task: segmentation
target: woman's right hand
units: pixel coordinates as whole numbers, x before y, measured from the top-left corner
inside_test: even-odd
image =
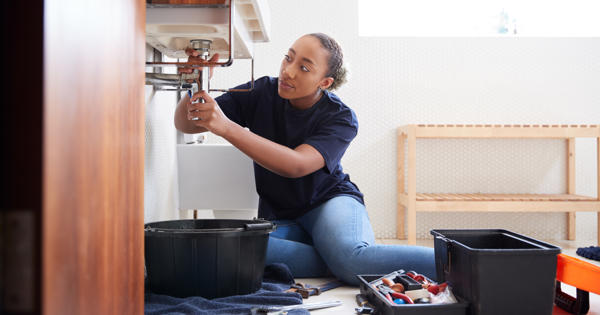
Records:
[[[187,119],[192,122],[194,126],[206,129],[219,136],[224,136],[233,123],[223,112],[216,101],[205,91],[199,91],[192,96],[192,98],[188,100],[186,105],[187,115]],[[203,102],[197,102],[202,98]]]

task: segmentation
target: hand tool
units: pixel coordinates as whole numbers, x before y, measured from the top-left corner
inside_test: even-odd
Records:
[[[408,295],[401,293],[395,292],[391,292],[390,295],[395,299],[399,299],[403,300],[407,304],[414,304],[414,301]]]
[[[255,314],[278,315],[284,315],[288,313],[288,311],[298,309],[314,310],[338,306],[343,302],[335,300],[336,301],[330,301],[314,303],[283,306],[278,306],[263,308],[251,308],[251,314],[255,315]]]
[[[375,310],[373,309],[375,308],[371,307],[365,295],[361,294],[357,294],[356,296],[356,300],[357,304],[359,307],[355,308],[356,313],[359,314],[373,314]]]
[[[399,274],[396,278],[397,282],[401,283],[404,287],[406,291],[422,289],[422,284],[417,281],[408,275],[406,274]]]
[[[387,287],[383,285],[379,285],[376,287],[380,294],[382,294],[389,302],[393,304],[393,299],[391,294],[392,292],[396,293],[388,287]]]
[[[344,283],[338,280],[336,280],[324,284],[320,286],[312,286],[308,284],[300,283],[299,282],[292,285],[290,289],[286,290],[286,292],[295,292],[300,293],[303,298],[307,299],[311,296],[315,295],[319,295],[323,292],[342,286]]]
[[[400,283],[395,283],[389,287],[391,288],[391,289],[397,292],[403,293],[405,290],[404,286]]]

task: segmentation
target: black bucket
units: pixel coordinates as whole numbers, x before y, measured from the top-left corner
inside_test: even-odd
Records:
[[[276,228],[271,222],[263,220],[208,220],[175,220],[149,223],[145,224],[145,261],[148,280],[148,289],[155,293],[178,297],[201,296],[209,299],[219,297],[253,293],[261,287],[269,234]]]

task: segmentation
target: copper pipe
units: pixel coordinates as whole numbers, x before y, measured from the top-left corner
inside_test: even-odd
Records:
[[[147,85],[164,86],[174,86],[179,87],[183,84],[185,84],[187,79],[196,80],[200,76],[197,74],[175,74],[153,73],[146,73],[145,81]],[[248,92],[254,89],[254,59],[252,56],[251,61],[251,74],[250,89],[214,89],[210,87],[210,81],[208,81],[208,92]],[[164,89],[160,88],[159,90],[168,91],[175,90],[182,91],[190,88]]]
[[[210,82],[209,80],[209,85],[208,92],[248,92],[253,90],[254,88],[254,57],[252,57],[251,60],[251,79],[250,83],[251,85],[249,89],[211,89],[210,86]]]

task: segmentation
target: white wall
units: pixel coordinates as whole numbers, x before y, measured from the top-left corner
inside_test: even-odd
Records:
[[[177,210],[177,188],[176,141],[176,130],[173,123],[173,117],[176,105],[176,93],[169,91],[154,91],[151,86],[145,86],[145,98],[146,102],[145,119],[145,152],[144,175],[144,222],[151,222],[165,220],[178,219],[179,214]],[[152,48],[147,45],[146,49],[147,61],[152,61]]]
[[[288,48],[297,37],[309,32],[325,32],[336,38],[344,49],[345,59],[350,65],[351,79],[337,93],[357,114],[360,123],[359,134],[342,160],[343,166],[365,195],[367,206],[377,237],[390,238],[395,237],[396,187],[396,150],[395,127],[414,123],[553,124],[600,124],[600,38],[365,38],[357,36],[357,0],[270,0],[272,23],[271,43],[256,43],[256,77],[267,75],[277,76],[280,62]],[[559,193],[565,191],[565,144],[555,140],[423,140],[418,143],[418,192],[433,192]],[[418,213],[418,238],[429,237],[429,229],[437,228],[501,227],[538,238],[549,239],[566,238],[566,222],[563,213]],[[595,141],[577,141],[577,193],[596,196]],[[231,69],[217,69],[211,87],[230,87],[249,80],[249,62],[237,60]],[[596,213],[577,213],[577,239],[593,240],[596,236]]]

